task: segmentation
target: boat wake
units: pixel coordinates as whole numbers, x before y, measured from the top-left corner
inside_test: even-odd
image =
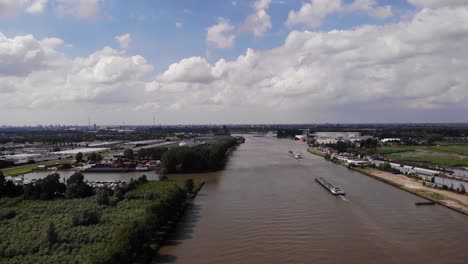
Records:
[[[351,201],[344,196],[338,196],[344,201],[350,202],[348,201]]]

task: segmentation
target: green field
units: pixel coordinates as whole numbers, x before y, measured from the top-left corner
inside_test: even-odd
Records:
[[[6,175],[9,176],[16,176],[21,175],[35,171],[39,165],[50,165],[57,164],[70,163],[74,161],[73,159],[69,159],[65,160],[57,160],[37,163],[18,166],[11,167],[0,170]]]
[[[0,263],[127,263],[137,260],[145,263],[157,249],[160,242],[175,216],[179,214],[185,203],[187,193],[183,181],[157,181],[144,184],[131,191],[131,198],[119,201],[111,195],[116,204],[106,206],[97,204],[95,196],[81,199],[58,199],[50,201],[32,200],[26,200],[22,197],[0,199]],[[99,223],[90,225],[78,225],[73,221],[78,216],[84,215],[86,210],[99,214]],[[55,226],[57,237],[56,242],[52,243],[47,233],[52,222]],[[149,192],[155,193],[158,198],[154,200],[146,200],[142,197]],[[4,215],[14,212],[14,216],[10,219]]]
[[[468,167],[468,143],[464,142],[437,142],[435,146],[385,146],[377,149],[379,153],[387,158],[394,160],[404,161],[419,162],[442,167]]]
[[[312,148],[308,148],[308,152],[309,152],[316,155],[320,156],[325,157],[325,153],[321,152],[316,149],[311,147]]]

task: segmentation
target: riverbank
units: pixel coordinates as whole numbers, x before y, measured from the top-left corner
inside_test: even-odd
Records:
[[[324,157],[326,156],[325,153],[322,152],[312,147],[311,147],[307,149],[308,152],[312,154],[318,155],[319,156]]]
[[[58,160],[42,162],[31,164],[16,166],[7,168],[0,170],[7,176],[17,176],[22,175],[33,172],[37,170],[38,166],[43,165],[47,165],[62,164],[69,163],[73,162],[73,159],[67,159],[65,160]]]
[[[353,170],[401,189],[449,208],[457,211],[466,215],[468,215],[468,196],[463,194],[459,194],[445,190],[437,189],[422,185],[422,181],[410,178],[400,174],[394,174],[376,169],[372,168],[367,168],[349,167]],[[308,152],[314,154],[324,157],[324,155],[315,154],[317,152],[322,153],[315,149],[309,147]],[[311,148],[314,151],[310,151]]]

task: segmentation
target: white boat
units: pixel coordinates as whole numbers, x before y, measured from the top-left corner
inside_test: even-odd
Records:
[[[302,155],[300,154],[296,154],[293,156],[297,159],[302,159]]]

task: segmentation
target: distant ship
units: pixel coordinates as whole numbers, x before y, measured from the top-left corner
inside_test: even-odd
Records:
[[[295,159],[302,159],[303,158],[301,154],[293,152],[294,151],[290,150],[289,153],[292,154]]]
[[[341,188],[334,186],[330,183],[324,179],[320,177],[318,178],[314,179],[333,194],[336,195],[345,195],[345,193]]]

